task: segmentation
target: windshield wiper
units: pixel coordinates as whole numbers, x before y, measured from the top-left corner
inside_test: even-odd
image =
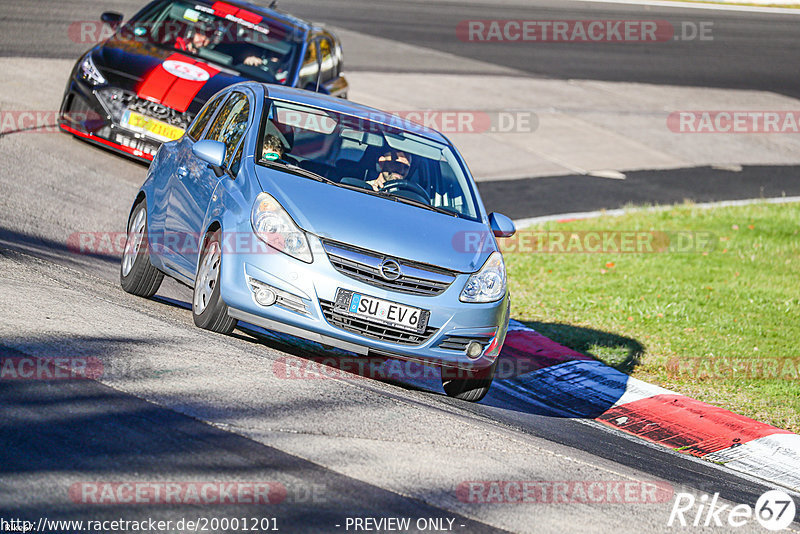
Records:
[[[323,176],[298,166],[276,161],[262,160],[259,163],[269,168],[274,168],[288,172],[297,175],[313,179],[320,182],[340,185]]]
[[[456,217],[459,217],[458,213],[439,207],[433,206],[424,202],[380,191],[374,192],[382,197],[391,199],[398,202],[419,207],[433,211]]]

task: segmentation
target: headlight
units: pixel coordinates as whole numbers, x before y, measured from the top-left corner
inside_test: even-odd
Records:
[[[480,271],[471,275],[461,293],[460,298],[461,302],[484,303],[496,301],[503,297],[506,291],[506,271],[502,255],[497,251],[492,253],[483,266]]]
[[[91,53],[86,56],[81,64],[80,69],[82,73],[82,79],[86,81],[93,86],[107,83],[107,80],[102,75],[96,67],[91,57]]]
[[[266,193],[260,193],[254,204],[251,215],[251,223],[254,231],[261,240],[274,249],[307,263],[312,263],[313,257],[305,233],[298,227],[279,203],[270,195]]]

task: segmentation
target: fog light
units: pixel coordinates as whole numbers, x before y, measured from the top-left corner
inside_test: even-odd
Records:
[[[475,341],[471,341],[468,345],[466,350],[466,354],[468,358],[473,359],[477,359],[482,354],[483,348],[481,344]]]
[[[254,294],[255,301],[260,305],[265,306],[270,306],[275,303],[277,299],[277,295],[271,289],[264,287],[259,287]]]

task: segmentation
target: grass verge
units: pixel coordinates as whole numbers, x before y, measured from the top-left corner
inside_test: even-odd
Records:
[[[514,317],[564,345],[590,355],[633,376],[698,399],[795,432],[800,432],[800,213],[800,204],[763,204],[718,208],[699,208],[687,203],[662,211],[630,210],[621,216],[607,216],[580,221],[547,223],[528,228],[504,243]],[[633,241],[623,241],[630,231]]]

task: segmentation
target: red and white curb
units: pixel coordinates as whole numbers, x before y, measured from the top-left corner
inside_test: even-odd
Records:
[[[502,355],[507,367],[532,370],[497,382],[499,386],[517,396],[526,398],[539,397],[550,407],[568,416],[590,418],[610,427],[682,453],[724,465],[729,468],[800,492],[800,435],[754,420],[631,377],[585,355],[558,344],[516,321],[511,321]]]

